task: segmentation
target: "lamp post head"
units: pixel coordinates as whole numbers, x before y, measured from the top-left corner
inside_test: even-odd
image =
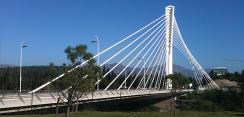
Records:
[[[21,42],[21,48],[27,47],[29,46],[23,44],[26,42]]]

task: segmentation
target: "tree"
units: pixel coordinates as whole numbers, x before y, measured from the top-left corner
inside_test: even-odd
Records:
[[[53,80],[51,79],[58,75],[57,67],[56,67],[54,63],[51,62],[49,65],[48,70],[47,68],[48,73],[47,71],[48,75],[47,76],[49,81]],[[53,87],[49,85],[48,85],[47,89],[48,87],[48,91],[49,90]]]
[[[171,74],[167,76],[166,77],[167,80],[168,78],[172,80],[172,88],[177,89],[181,89],[185,86],[189,84],[191,82],[190,79],[191,78],[187,78],[180,73],[173,73],[175,74]]]
[[[80,64],[83,61],[89,60],[86,64],[73,70],[74,71],[66,71],[66,72],[62,79],[55,84],[59,86],[59,94],[63,96],[67,101],[67,110],[66,117],[69,117],[70,110],[76,103],[76,110],[78,110],[78,103],[81,98],[89,93],[95,89],[95,83],[97,78],[102,76],[101,74],[102,72],[99,66],[97,66],[95,62],[96,62],[92,57],[93,55],[85,50],[88,48],[84,45],[79,45],[75,47],[69,46],[65,49],[65,53],[67,54],[67,57],[71,62],[73,66]]]
[[[244,83],[244,70],[242,70],[241,73],[241,77],[240,82],[243,83]]]

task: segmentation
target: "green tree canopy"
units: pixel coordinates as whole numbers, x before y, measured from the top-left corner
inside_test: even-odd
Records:
[[[77,110],[78,105],[78,101],[85,95],[89,93],[94,90],[97,79],[98,78],[102,76],[101,74],[102,72],[99,66],[95,64],[97,63],[96,62],[93,58],[92,60],[93,55],[91,53],[87,52],[87,48],[86,45],[81,44],[74,47],[70,46],[68,46],[65,50],[66,55],[67,53],[67,57],[71,62],[73,66],[80,64],[84,61],[88,60],[87,64],[77,68],[70,71],[66,71],[66,74],[56,83],[56,87],[59,87],[59,91],[62,96],[68,100],[67,103],[67,114],[65,115],[69,116],[70,107],[72,107],[75,103],[77,104],[76,109]]]

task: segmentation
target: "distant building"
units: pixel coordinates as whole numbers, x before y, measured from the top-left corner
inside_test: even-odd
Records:
[[[218,75],[216,76],[221,76],[226,74],[228,70],[227,69],[226,67],[215,67],[213,70],[214,74]]]

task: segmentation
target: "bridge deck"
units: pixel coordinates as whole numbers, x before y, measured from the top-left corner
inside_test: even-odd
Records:
[[[28,94],[16,94],[0,95],[0,110],[4,110],[10,108],[23,107],[34,106],[49,105],[57,103],[57,100],[59,96],[58,93],[38,93],[30,94],[26,93]],[[97,91],[89,94],[82,98],[81,99],[80,101],[86,101],[91,100],[96,101],[107,100],[117,98],[122,98],[140,96],[152,95],[167,94],[173,92],[170,90],[129,90],[131,91],[123,90],[118,90],[120,91],[114,90],[110,90],[108,91]],[[188,92],[192,90],[174,90],[174,92],[178,93],[183,92]],[[66,102],[68,101],[65,98],[61,97],[61,103]],[[22,110],[17,110],[20,111]]]

